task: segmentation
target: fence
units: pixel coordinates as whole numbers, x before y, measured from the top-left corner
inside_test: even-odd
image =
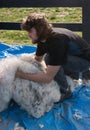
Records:
[[[82,23],[52,23],[54,27],[62,27],[67,28],[74,31],[78,31],[82,32],[82,37],[88,41],[89,44],[90,42],[90,38],[89,34],[90,34],[90,18],[89,14],[90,12],[90,0],[0,0],[0,8],[9,8],[14,7],[16,8],[27,7],[25,8],[30,7],[44,7],[44,8],[48,7],[52,8],[50,7],[81,7],[82,9]],[[7,30],[20,30],[20,23],[14,22],[0,22],[0,29]]]

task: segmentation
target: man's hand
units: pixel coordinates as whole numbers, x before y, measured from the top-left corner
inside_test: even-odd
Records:
[[[21,71],[17,71],[15,75],[15,78],[21,78],[22,72]]]
[[[28,77],[28,75],[32,74],[30,73],[25,73],[21,71],[17,70],[16,75],[15,73],[15,78],[20,78],[30,80]]]

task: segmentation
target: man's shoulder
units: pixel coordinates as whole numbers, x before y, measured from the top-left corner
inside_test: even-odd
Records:
[[[68,37],[70,39],[74,39],[80,36],[78,35],[74,32],[68,29],[64,28],[53,28],[53,32],[58,35],[64,37]]]
[[[65,39],[65,38],[69,39],[68,35],[67,35],[59,30],[60,31],[57,31],[53,30],[51,35],[49,36],[47,40],[49,41],[60,40]]]
[[[74,32],[66,28],[53,28],[53,30],[52,28],[53,32],[61,34],[74,33]]]

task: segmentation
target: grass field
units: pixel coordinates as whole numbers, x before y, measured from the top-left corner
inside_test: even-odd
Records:
[[[67,22],[76,23],[82,23],[82,15],[81,11],[82,12],[81,8],[1,8],[0,11],[0,21],[5,21],[10,22],[8,21],[17,22],[21,22],[23,18],[30,14],[32,12],[41,12],[45,13],[49,22],[54,22],[69,23]],[[23,31],[15,31],[11,30],[13,31],[5,30],[0,30],[0,42],[4,42],[4,43],[16,45],[17,44],[21,45],[24,44],[28,45],[30,44],[31,46],[31,42],[27,35],[27,32]],[[79,33],[80,35],[82,34],[80,33]]]

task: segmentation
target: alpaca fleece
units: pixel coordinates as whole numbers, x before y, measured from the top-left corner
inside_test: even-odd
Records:
[[[37,62],[36,62],[32,56],[33,55],[24,55],[20,58],[14,57],[2,59],[0,62],[0,112],[4,110],[8,107],[8,104],[10,101],[12,99],[17,102],[17,104],[21,106],[21,108],[27,111],[29,115],[31,115],[37,118],[38,118],[44,115],[44,113],[49,111],[52,107],[54,103],[59,101],[61,96],[59,89],[59,87],[57,83],[53,80],[53,81],[47,84],[43,83],[38,83],[28,80],[26,80],[18,78],[15,79],[15,74],[17,70],[19,70],[28,73],[36,73],[41,72],[39,73],[44,73],[45,70],[43,66]]]

